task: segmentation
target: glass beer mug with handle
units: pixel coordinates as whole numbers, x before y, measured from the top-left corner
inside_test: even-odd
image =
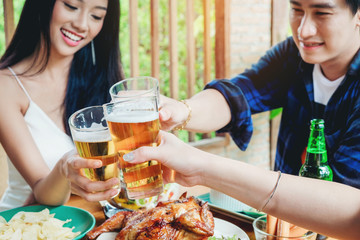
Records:
[[[82,158],[101,160],[103,164],[102,167],[94,169],[83,169],[83,174],[91,180],[94,181],[104,181],[115,177],[119,178],[118,155],[115,149],[115,147],[110,135],[102,106],[92,106],[82,109],[81,109],[71,115],[68,121],[72,137],[78,153]],[[117,186],[118,189],[121,186]]]
[[[124,79],[113,85],[109,90],[111,98],[113,102],[119,101],[126,100],[130,98],[149,97],[154,96],[159,102],[159,82],[156,78],[145,76],[136,77]]]
[[[155,160],[150,161],[138,164],[133,164],[126,162],[122,159],[123,155],[143,146],[157,146],[160,142],[158,135],[160,127],[158,107],[158,94],[154,94],[133,96],[117,101],[103,105],[106,118],[111,136],[114,142],[116,151],[119,153],[120,159],[119,158],[122,175],[122,180],[125,186],[128,199],[140,199],[160,195],[163,191],[163,181],[162,177],[161,164]]]

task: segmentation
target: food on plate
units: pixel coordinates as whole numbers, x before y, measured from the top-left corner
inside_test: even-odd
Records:
[[[240,238],[235,235],[232,237],[223,237],[225,236],[219,237],[209,237],[208,240],[241,240]]]
[[[136,211],[126,211],[119,212],[99,226],[87,233],[88,239],[94,239],[104,232],[113,231],[120,231],[114,240],[149,240],[153,239],[194,240],[206,240],[214,234],[214,219],[212,214],[209,210],[207,202],[203,202],[193,197],[186,198],[186,192],[178,200],[159,202],[155,208],[149,209],[144,209]]]
[[[46,239],[69,240],[74,238],[81,233],[79,232],[75,233],[72,231],[74,227],[72,228],[62,226],[72,220],[63,221],[53,217],[56,214],[50,214],[49,209],[46,208],[40,212],[27,212],[21,211],[17,213],[7,222],[4,218],[0,216],[0,239],[4,240],[11,239],[21,240],[38,239]]]
[[[179,186],[175,183],[171,183],[164,185],[164,190],[159,196],[155,196],[147,198],[139,199],[128,199],[127,197],[125,188],[124,183],[122,183],[121,190],[119,194],[110,200],[112,205],[119,206],[117,207],[124,208],[134,210],[142,209],[144,208],[148,209],[153,208],[156,206],[158,202],[178,199],[179,195]]]

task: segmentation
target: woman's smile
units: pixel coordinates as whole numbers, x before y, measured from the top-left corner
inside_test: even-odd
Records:
[[[63,28],[61,28],[61,33],[62,37],[67,44],[73,47],[78,45],[82,39],[84,39],[85,38],[73,32],[71,32]]]

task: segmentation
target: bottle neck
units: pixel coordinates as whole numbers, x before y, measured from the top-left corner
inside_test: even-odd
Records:
[[[305,161],[307,165],[310,165],[319,166],[322,164],[327,164],[327,154],[325,138],[324,129],[316,126],[312,126],[310,134],[307,148],[307,152]]]
[[[318,166],[322,165],[327,164],[327,154],[326,150],[324,151],[312,151],[307,150],[305,161],[305,164],[308,165],[314,166]]]

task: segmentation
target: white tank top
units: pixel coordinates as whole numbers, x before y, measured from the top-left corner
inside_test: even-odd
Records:
[[[29,100],[29,106],[24,116],[24,119],[33,138],[43,158],[50,169],[53,169],[58,160],[67,152],[74,149],[74,145],[70,137],[57,127],[57,126],[35,102],[34,103],[14,71],[9,66],[8,68],[14,76],[18,83],[25,93]],[[0,201],[0,211],[22,206],[32,191],[30,187],[14,166],[8,157],[8,186]],[[34,166],[34,170],[36,170],[36,166]]]

